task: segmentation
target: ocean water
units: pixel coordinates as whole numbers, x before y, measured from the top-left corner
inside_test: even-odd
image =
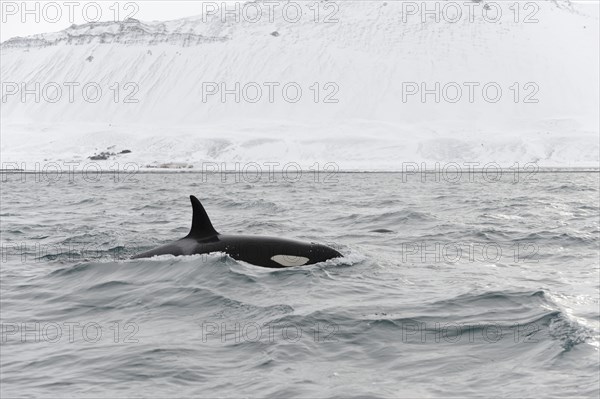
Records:
[[[497,180],[476,172],[457,181],[441,174],[360,173],[242,176],[186,173],[83,176],[63,176],[60,180],[32,174],[6,174],[2,183],[2,221],[0,394],[3,398],[14,397],[394,397],[484,396],[505,397],[599,397],[599,383],[599,221],[599,173],[556,172],[504,175]],[[218,232],[271,235],[328,243],[344,254],[344,258],[310,266],[271,270],[236,261],[223,254],[127,260],[129,256],[187,235],[191,220],[190,193],[200,198]]]

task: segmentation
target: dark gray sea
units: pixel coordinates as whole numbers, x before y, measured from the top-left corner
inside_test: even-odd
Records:
[[[597,397],[600,393],[599,172],[540,172],[504,175],[499,178],[474,173],[459,180],[438,174],[361,173],[243,176],[232,174],[206,176],[198,173],[147,173],[62,176],[59,180],[34,174],[3,174],[1,198],[1,398],[18,397],[279,397],[332,398],[373,397]],[[220,233],[270,235],[326,243],[342,252],[345,257],[316,265],[274,270],[239,262],[221,253],[127,261],[130,256],[187,235],[191,222],[190,193],[198,196]]]

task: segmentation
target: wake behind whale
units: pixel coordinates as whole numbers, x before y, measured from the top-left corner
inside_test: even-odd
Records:
[[[190,196],[193,210],[192,226],[188,235],[181,239],[146,252],[133,256],[132,259],[147,258],[155,256],[168,254],[176,256],[202,254],[214,252],[225,252],[234,259],[244,261],[259,266],[271,268],[277,268],[308,265],[343,256],[339,252],[325,245],[311,242],[307,243],[299,241],[274,237],[235,235],[224,235],[217,232],[214,228],[203,206],[195,196]]]

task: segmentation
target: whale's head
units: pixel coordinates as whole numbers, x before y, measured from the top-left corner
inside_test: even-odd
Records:
[[[321,244],[317,243],[311,243],[310,257],[311,263],[323,262],[330,259],[337,258],[343,256],[338,251],[326,245]]]
[[[302,254],[291,255],[289,254],[280,254],[272,256],[271,260],[280,266],[286,267],[295,266],[301,266],[323,262],[334,258],[343,257],[340,253],[331,247],[313,242],[309,244],[302,244],[301,242],[297,248],[302,248]]]

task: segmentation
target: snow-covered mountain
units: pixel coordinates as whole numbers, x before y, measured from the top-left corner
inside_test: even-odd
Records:
[[[297,22],[293,10],[282,11],[282,3],[269,14],[265,3],[257,2],[237,15],[213,10],[204,15],[166,22],[144,22],[132,19],[73,26],[60,32],[6,40],[1,46],[2,112],[2,161],[80,160],[108,148],[132,150],[126,159],[146,166],[174,162],[197,166],[206,161],[231,162],[297,162],[306,167],[315,162],[335,162],[343,169],[401,169],[402,162],[495,162],[505,165],[537,161],[541,166],[599,166],[599,35],[598,4],[572,4],[567,1],[489,2],[478,0],[466,7],[463,2],[427,2],[429,13],[424,13],[423,2],[382,1],[298,2],[304,14]]]

